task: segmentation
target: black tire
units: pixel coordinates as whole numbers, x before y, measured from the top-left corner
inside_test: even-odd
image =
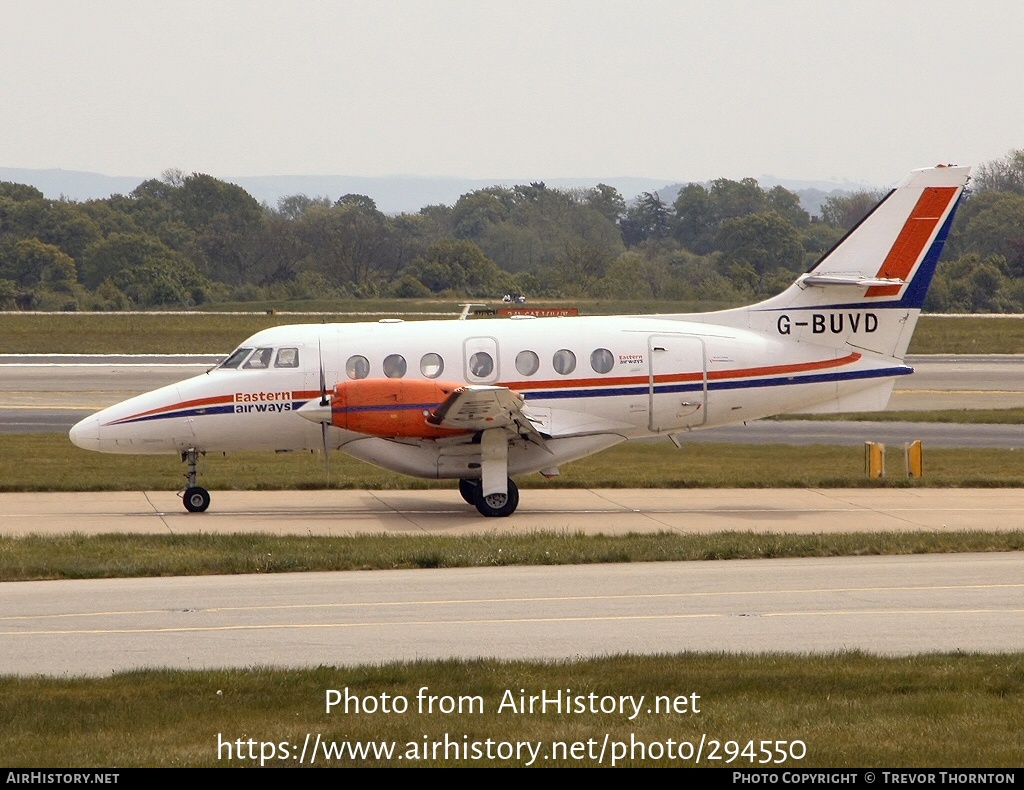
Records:
[[[193,513],[204,512],[209,507],[211,500],[209,492],[205,489],[198,486],[194,486],[186,489],[183,495],[183,503],[186,510]]]
[[[519,502],[519,493],[517,487],[510,478],[507,482],[507,495],[494,494],[484,498],[482,484],[477,486],[475,490],[476,495],[473,503],[480,514],[486,517],[506,517],[515,512]]]
[[[459,490],[460,494],[466,503],[471,505],[475,505],[476,491],[479,486],[479,480],[464,479],[460,479],[459,484]]]

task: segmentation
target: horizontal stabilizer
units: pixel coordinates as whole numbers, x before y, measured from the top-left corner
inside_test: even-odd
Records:
[[[905,280],[894,278],[884,278],[866,277],[861,275],[823,274],[806,274],[799,279],[798,284],[810,286],[840,286],[865,287],[901,286],[906,284]]]

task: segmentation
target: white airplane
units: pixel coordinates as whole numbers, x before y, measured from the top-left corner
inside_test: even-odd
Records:
[[[749,307],[702,314],[407,322],[391,318],[373,323],[278,326],[252,335],[220,365],[204,374],[125,401],[78,422],[69,434],[74,445],[99,452],[137,454],[176,453],[189,464],[183,505],[191,512],[205,511],[211,495],[196,483],[197,457],[208,452],[338,449],[376,465],[417,477],[458,479],[461,495],[484,516],[508,516],[516,510],[520,494],[510,477],[536,472],[556,476],[560,465],[634,438],[678,434],[787,412],[826,413],[885,409],[896,378],[914,372],[902,362],[970,171],[967,167],[942,166],[914,171],[858,225],[782,294]]]

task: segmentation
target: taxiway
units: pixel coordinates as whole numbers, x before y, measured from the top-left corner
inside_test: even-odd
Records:
[[[175,492],[0,493],[0,534],[14,536],[75,532],[159,534],[260,532],[270,534],[347,535],[365,533],[462,535],[501,532],[529,533],[540,530],[614,534],[671,530],[683,533],[734,531],[830,533],[914,530],[963,530],[1006,531],[1020,529],[1024,503],[1024,489],[529,489],[514,517],[507,519],[484,519],[453,490],[355,491],[215,491],[212,508],[203,514],[187,514]]]
[[[625,652],[654,653],[686,651],[813,652],[861,649],[888,655],[936,651],[995,652],[1024,650],[1024,554],[986,554],[491,568],[12,583],[0,585],[4,605],[0,620],[4,671],[23,674],[96,675],[143,667],[185,668],[342,665],[399,660],[488,656],[503,658],[558,659]]]

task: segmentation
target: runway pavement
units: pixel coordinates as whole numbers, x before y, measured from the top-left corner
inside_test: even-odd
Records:
[[[624,652],[728,651],[732,652],[865,650],[889,655],[936,651],[1018,651],[1024,649],[1024,553],[880,557],[354,572],[251,576],[0,583],[3,671],[18,674],[95,675],[143,667],[185,668],[330,665],[455,657],[566,658]]]
[[[1023,489],[523,489],[518,511],[507,519],[485,519],[463,501],[454,489],[407,491],[214,491],[211,509],[202,514],[188,514],[174,492],[0,493],[0,535],[119,532],[163,534],[256,532],[274,534],[347,535],[365,533],[461,535],[510,531],[522,534],[542,530],[613,534],[667,531],[686,533],[737,531],[817,533],[914,530],[972,530],[1003,531],[1021,529],[1024,506]]]
[[[908,355],[905,362],[916,369],[913,375],[899,379],[889,405],[889,410],[917,410],[1018,408],[1024,406],[1024,355]]]

